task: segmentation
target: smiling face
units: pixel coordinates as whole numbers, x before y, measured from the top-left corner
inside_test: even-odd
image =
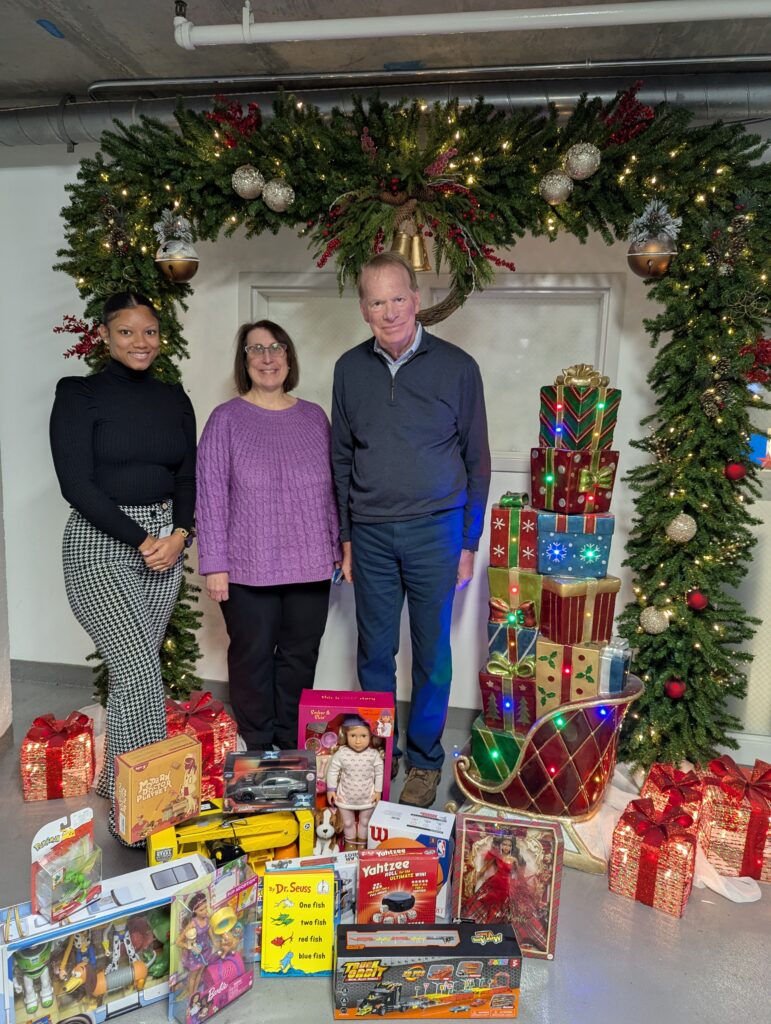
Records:
[[[119,310],[104,324],[99,327],[99,332],[113,359],[131,369],[141,371],[149,369],[158,354],[160,346],[159,325],[156,316],[147,306],[141,305],[135,307]]]
[[[252,346],[263,345],[263,352],[258,354],[246,353],[246,366],[248,375],[252,383],[252,388],[264,392],[282,392],[289,372],[289,364],[286,351],[283,347],[277,352],[273,352],[270,347],[274,345],[276,341],[271,332],[264,328],[255,328],[246,335],[245,345],[247,349]]]
[[[406,269],[393,265],[366,268],[362,273],[360,308],[364,319],[369,325],[377,342],[393,358],[398,358],[414,341],[417,326],[416,316],[420,308],[420,294],[411,289],[409,275]]]

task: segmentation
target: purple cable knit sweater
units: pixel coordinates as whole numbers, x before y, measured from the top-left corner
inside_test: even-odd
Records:
[[[321,406],[299,399],[292,408],[276,411],[262,409],[238,397],[214,409],[203,431],[198,448],[198,487],[196,515],[200,575],[228,571],[230,582],[258,587],[330,579],[334,561],[340,561],[339,526],[331,474],[329,422]]]

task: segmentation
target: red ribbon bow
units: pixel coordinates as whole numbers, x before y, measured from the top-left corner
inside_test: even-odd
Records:
[[[222,701],[214,700],[210,691],[200,693],[194,692],[188,701],[174,701],[168,698],[166,706],[168,715],[182,716],[183,729],[189,722],[193,722],[197,719],[207,726],[216,719],[223,709]]]
[[[668,806],[675,807],[687,803],[700,801],[702,797],[702,782],[694,771],[683,772],[668,765],[657,765],[658,769],[663,778],[656,783],[660,791],[668,795]]]
[[[52,746],[64,746],[67,740],[76,736],[90,729],[91,719],[86,715],[80,712],[72,712],[66,719],[58,720],[51,714],[36,717],[27,734],[27,739],[39,742],[45,742]]]
[[[740,875],[758,879],[762,874],[765,846],[771,814],[771,766],[757,760],[750,777],[743,771],[729,755],[723,755],[709,763],[708,770],[713,774],[705,778],[704,783],[718,786],[726,793],[742,803],[746,800],[750,802],[750,813]]]
[[[679,810],[675,807],[669,807],[659,814],[656,810],[652,800],[646,798],[631,801],[624,813],[622,820],[633,828],[635,832],[642,840],[635,896],[636,900],[653,907],[659,859],[663,843],[676,838],[695,847],[695,838],[686,830],[694,823],[691,815]]]

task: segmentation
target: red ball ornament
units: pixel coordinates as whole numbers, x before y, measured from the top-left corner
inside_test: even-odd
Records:
[[[668,681],[663,685],[667,696],[674,700],[678,700],[682,698],[686,690],[686,683],[680,680],[673,679]]]
[[[688,592],[686,599],[687,604],[690,609],[696,611],[703,611],[709,604],[709,600],[708,596],[699,590],[692,590]]]
[[[736,482],[741,480],[747,475],[747,469],[743,464],[736,462],[729,462],[724,469],[724,475],[731,481]]]

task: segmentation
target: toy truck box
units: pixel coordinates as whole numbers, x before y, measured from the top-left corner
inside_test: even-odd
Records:
[[[115,817],[116,829],[125,842],[133,844],[166,827],[196,816],[200,809],[201,765],[201,744],[187,735],[178,735],[115,757]]]
[[[224,774],[225,785],[224,808],[226,813],[244,814],[267,811],[291,811],[301,808],[310,809],[315,805],[316,783],[315,759],[308,751],[250,751],[238,753],[229,753],[226,758]]]
[[[450,882],[453,862],[455,815],[444,812],[380,801],[376,806],[368,825],[367,845],[369,849],[385,849],[403,846],[409,847],[416,844],[436,850],[439,862],[438,888],[436,906],[436,920],[446,921],[450,918],[451,888]]]
[[[394,699],[392,694],[379,692],[305,690],[300,699],[298,725],[298,747],[314,754],[316,760],[317,778],[317,791],[320,796],[326,792],[326,774],[330,759],[340,743],[340,727],[347,717],[359,717],[370,727],[373,745],[381,750],[384,758],[383,799],[389,798],[395,717]]]
[[[189,856],[164,867],[151,867],[103,880],[101,899],[75,912],[59,925],[51,925],[40,915],[32,913],[29,902],[0,910],[0,1024],[63,1024],[99,1024],[103,1021],[168,997],[170,901],[177,892],[211,872],[212,863],[199,856]]]
[[[517,1017],[522,957],[514,930],[508,925],[483,926],[462,922],[447,926],[414,925],[407,927],[380,925],[342,925],[337,929],[334,978],[334,1018],[339,1019],[379,1016],[390,1018],[512,1018]]]

